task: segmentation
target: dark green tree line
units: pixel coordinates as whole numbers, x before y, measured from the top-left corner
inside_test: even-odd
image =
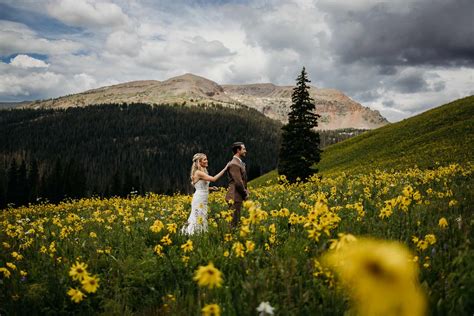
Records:
[[[150,192],[169,194],[192,191],[189,181],[189,171],[193,154],[197,152],[206,152],[210,161],[210,173],[215,173],[223,167],[232,156],[229,146],[237,140],[244,141],[249,149],[247,166],[250,177],[256,177],[276,168],[280,138],[280,124],[265,117],[257,111],[245,108],[231,109],[216,105],[190,107],[179,105],[157,105],[153,106],[141,104],[126,105],[111,104],[106,105],[56,110],[0,110],[0,204],[3,208],[8,203],[23,204],[45,198],[51,201],[58,201],[66,197],[127,195],[133,190],[139,194]],[[217,185],[226,184],[224,178]]]
[[[330,130],[320,130],[318,131],[320,138],[320,148],[323,149],[328,146],[342,141],[361,134],[368,130],[361,129],[347,128],[342,129]]]

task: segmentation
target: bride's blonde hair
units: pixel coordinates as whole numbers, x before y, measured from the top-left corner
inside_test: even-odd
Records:
[[[204,153],[196,153],[193,157],[192,161],[193,161],[190,174],[191,184],[195,185],[194,184],[194,173],[198,170],[205,172],[207,174],[208,172],[206,168],[201,167],[199,162],[203,159],[207,157]]]

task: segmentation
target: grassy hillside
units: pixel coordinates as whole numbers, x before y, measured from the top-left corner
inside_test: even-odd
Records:
[[[415,165],[422,167],[434,167],[436,163],[443,164],[454,162],[465,162],[473,159],[474,145],[474,95],[450,103],[397,123],[377,129],[327,148],[318,167],[324,173],[332,173],[341,171],[360,172],[377,168],[388,169],[401,169]]]
[[[340,172],[363,173],[377,169],[393,170],[400,170],[415,166],[426,168],[434,167],[438,164],[445,165],[454,162],[463,162],[472,161],[474,156],[474,95],[450,103],[428,111],[411,118],[379,128],[330,146],[325,149],[322,155],[322,159],[318,166],[319,171],[323,174],[334,174]],[[271,180],[276,179],[277,171],[272,171],[251,182],[254,187]]]

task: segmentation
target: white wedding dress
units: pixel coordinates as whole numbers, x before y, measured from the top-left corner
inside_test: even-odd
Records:
[[[209,189],[209,182],[201,179],[194,184],[195,192],[193,196],[191,205],[192,209],[186,225],[182,230],[183,234],[192,235],[195,233],[206,232],[208,229],[207,212]]]

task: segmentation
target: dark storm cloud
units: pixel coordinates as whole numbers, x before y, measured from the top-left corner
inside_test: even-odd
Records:
[[[394,80],[392,87],[392,89],[398,92],[405,93],[414,93],[422,91],[428,91],[429,89],[428,85],[426,81],[423,77],[422,73],[416,72],[415,73],[403,74]]]
[[[367,90],[369,91],[364,91],[359,93],[355,93],[355,97],[358,98],[356,99],[362,102],[370,102],[376,100],[381,97],[381,94],[375,90]]]
[[[443,91],[446,87],[446,85],[444,81],[440,81],[435,83],[434,82],[432,89],[434,91],[438,92]]]
[[[389,107],[393,107],[395,104],[396,103],[392,100],[387,100],[389,101],[384,101],[381,103],[385,106]]]
[[[446,66],[474,66],[474,0],[423,0],[404,4],[396,4],[392,2],[374,5],[366,10],[343,11],[340,7],[335,8],[329,5],[323,9],[330,13],[327,17],[333,32],[332,47],[343,63],[362,62],[378,65],[412,66],[423,65]]]

